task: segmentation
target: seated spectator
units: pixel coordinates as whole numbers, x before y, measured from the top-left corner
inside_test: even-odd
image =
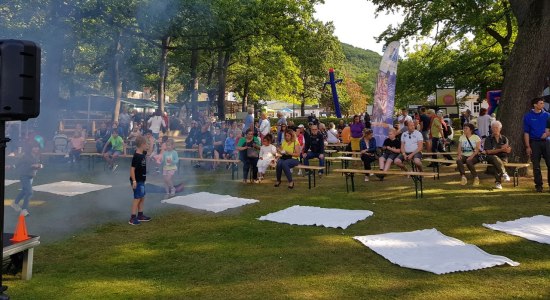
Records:
[[[82,135],[82,131],[75,131],[73,135],[74,136],[70,138],[69,143],[70,147],[69,156],[69,163],[74,163],[79,160],[80,160],[80,155],[82,152],[84,148],[85,140],[83,136]]]
[[[322,135],[323,136],[324,144],[327,145],[328,143],[328,132],[324,123],[318,123],[319,131]]]
[[[403,162],[407,161],[411,162],[416,169],[420,172],[422,172],[422,163],[421,161],[422,157],[423,141],[423,137],[421,133],[417,130],[415,130],[415,126],[416,126],[414,122],[406,122],[406,126],[407,130],[401,135],[401,153],[395,160],[395,164],[400,167],[403,171],[407,171],[407,169],[403,163]]]
[[[377,147],[375,138],[373,136],[373,131],[370,129],[365,129],[363,137],[360,142],[360,147],[361,159],[363,162],[365,170],[371,170],[371,165],[376,159],[376,151]],[[369,174],[365,174],[365,178],[364,181],[367,182],[369,181]]]
[[[237,150],[239,150],[239,157],[243,164],[243,183],[247,183],[250,169],[252,169],[252,175],[254,183],[258,183],[258,172],[257,163],[259,156],[260,142],[258,138],[254,136],[254,130],[251,128],[246,131],[245,136],[240,139],[237,145]]]
[[[95,136],[96,144],[96,149],[98,153],[102,153],[103,150],[105,145],[111,136],[111,132],[107,127],[106,122],[101,122],[100,127],[96,132]]]
[[[502,135],[501,136],[502,123],[499,121],[493,121],[491,124],[491,135],[485,138],[482,154],[484,154],[487,162],[495,167],[495,185],[496,189],[502,189],[501,180],[509,182],[510,178],[505,169],[504,162],[507,162],[509,154],[512,150],[509,144],[508,138]]]
[[[391,128],[388,134],[388,138],[384,142],[382,148],[382,155],[379,159],[379,169],[382,171],[388,171],[391,165],[395,160],[401,152],[401,141],[396,138],[396,129]],[[377,177],[384,178],[384,174],[378,174]]]
[[[201,127],[201,131],[195,145],[192,147],[198,149],[198,154],[200,159],[203,159],[205,155],[209,158],[211,158],[213,154],[213,139],[211,134],[209,130],[210,124],[206,123]],[[200,162],[195,165],[195,168],[201,168]]]
[[[54,143],[54,147],[53,152],[56,153],[67,153],[67,150],[69,142],[68,136],[60,132],[58,132],[53,138]]]
[[[267,134],[262,140],[262,145],[260,149],[259,155],[259,159],[257,163],[258,173],[258,179],[259,181],[263,180],[266,171],[269,166],[274,166],[277,152],[277,148],[271,143],[273,138],[271,134]]]
[[[276,179],[277,181],[274,186],[279,187],[281,183],[281,177],[283,172],[284,172],[288,182],[288,188],[293,190],[294,186],[294,182],[293,182],[291,169],[299,164],[298,158],[300,157],[301,148],[296,138],[294,131],[287,129],[284,135],[284,139],[278,149],[279,153],[281,156],[277,162],[276,167]]]
[[[459,139],[458,149],[457,160],[456,159],[458,169],[461,175],[461,185],[467,185],[467,179],[465,173],[464,162],[466,164],[472,175],[473,179],[473,185],[478,187],[479,183],[479,178],[476,171],[475,166],[479,161],[478,155],[480,152],[480,147],[481,141],[479,136],[473,134],[475,129],[474,125],[470,123],[466,123],[463,127],[463,135]]]
[[[333,144],[340,143],[338,131],[336,130],[335,125],[333,122],[330,122],[329,125],[329,129],[327,132],[327,141],[329,144]]]
[[[192,121],[191,123],[191,127],[189,131],[188,135],[185,141],[186,145],[186,149],[190,149],[193,148],[193,145],[197,144],[198,139],[200,134],[200,127],[199,129],[198,124],[196,121]]]
[[[236,132],[232,130],[228,130],[228,135],[224,143],[223,158],[226,159],[233,159],[236,149],[236,142],[234,134]]]
[[[116,159],[123,153],[124,149],[124,143],[123,139],[119,136],[117,131],[113,131],[110,138],[109,138],[102,151],[103,156],[105,160],[109,167],[109,169],[115,172],[118,166],[116,163]],[[107,150],[107,148],[110,144],[110,150]]]
[[[219,159],[223,158],[225,139],[226,141],[226,136],[225,132],[221,129],[220,128],[216,128],[215,130],[214,128],[213,143],[213,154],[215,159]]]
[[[311,133],[307,135],[302,152],[302,156],[304,165],[309,165],[309,160],[313,158],[319,158],[319,166],[324,167],[325,160],[324,157],[324,139],[322,135],[319,131],[317,125],[311,125],[310,129]],[[322,176],[323,174],[323,170],[319,170],[319,175]]]

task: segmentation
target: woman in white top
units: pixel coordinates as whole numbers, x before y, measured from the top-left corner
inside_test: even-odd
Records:
[[[340,141],[338,137],[338,132],[335,127],[335,124],[331,122],[329,125],[330,129],[327,132],[327,142],[330,144],[339,143]]]
[[[267,169],[270,165],[274,165],[276,157],[277,152],[277,148],[272,144],[273,138],[271,134],[267,134],[262,140],[262,145],[260,149],[259,155],[259,159],[257,163],[258,173],[258,178],[260,181],[263,180],[264,175]]]
[[[473,180],[473,185],[478,187],[479,183],[479,179],[476,171],[475,166],[479,161],[478,156],[480,152],[480,147],[481,141],[479,136],[473,134],[475,127],[470,123],[465,123],[463,129],[463,135],[459,139],[457,160],[456,160],[458,169],[461,175],[461,185],[467,185],[467,177],[466,179],[464,164],[466,164],[471,173]]]

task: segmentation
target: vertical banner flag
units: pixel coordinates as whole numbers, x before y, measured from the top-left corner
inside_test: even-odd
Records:
[[[382,145],[385,139],[387,138],[389,129],[393,127],[393,121],[395,94],[398,54],[400,43],[396,41],[389,43],[382,58],[379,70],[374,98],[374,105],[371,118],[372,126],[377,145]]]

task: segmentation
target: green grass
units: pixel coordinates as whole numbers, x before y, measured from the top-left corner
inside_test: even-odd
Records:
[[[260,185],[244,185],[237,181],[224,180],[228,176],[217,176],[198,170],[198,177],[195,190],[259,199],[259,203],[217,214],[203,212],[172,206],[162,214],[155,214],[152,222],[135,227],[127,225],[124,219],[115,224],[102,225],[64,241],[41,245],[35,251],[34,277],[28,283],[13,277],[4,278],[13,299],[185,299],[191,298],[245,299],[412,299],[548,299],[550,295],[550,246],[484,228],[480,224],[511,220],[516,218],[550,213],[550,196],[533,193],[532,179],[522,179],[520,187],[514,188],[508,183],[502,191],[491,190],[493,180],[486,176],[482,177],[482,186],[478,188],[459,186],[456,176],[444,177],[440,180],[425,179],[425,199],[415,199],[411,181],[401,177],[389,177],[385,181],[357,182],[358,191],[346,194],[343,177],[335,173],[322,179],[318,188],[307,190],[307,179],[298,178],[295,190],[289,191],[284,187],[274,188],[270,181]],[[439,275],[400,267],[391,263],[353,239],[352,236],[424,229],[435,228],[445,234],[476,245],[491,254],[502,255],[521,263],[518,267],[503,266],[474,271]],[[375,215],[344,230],[310,226],[295,226],[256,220],[261,216],[296,204],[335,208],[372,210]]]

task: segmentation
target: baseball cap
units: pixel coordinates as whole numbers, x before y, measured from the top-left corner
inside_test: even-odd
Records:
[[[298,125],[298,128],[304,128],[304,126],[305,125],[302,124]]]

